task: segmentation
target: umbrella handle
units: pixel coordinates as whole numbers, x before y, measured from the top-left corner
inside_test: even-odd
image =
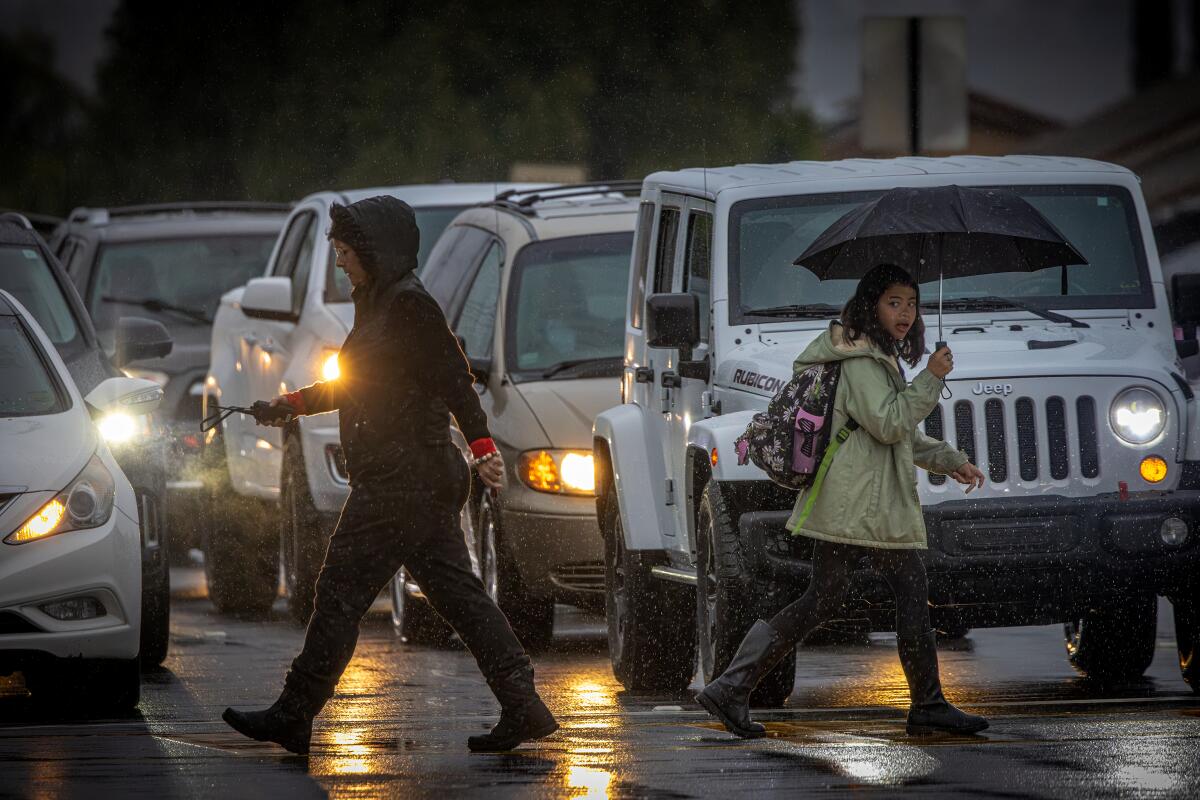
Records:
[[[953,399],[953,394],[944,378],[942,379],[943,387],[940,393],[941,398],[945,400]],[[939,341],[935,343],[934,352],[936,352],[941,349],[948,346],[946,341]]]

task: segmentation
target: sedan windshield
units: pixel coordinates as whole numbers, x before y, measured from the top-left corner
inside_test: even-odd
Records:
[[[88,290],[86,303],[105,347],[111,349],[117,320],[125,316],[150,316],[169,326],[210,324],[219,304],[221,295],[263,274],[276,238],[275,233],[107,244],[103,247]]]
[[[989,308],[995,308],[995,298],[1007,298],[1041,308],[1077,309],[1082,308],[1152,307],[1153,299],[1132,197],[1125,189],[1111,186],[1081,185],[1073,186],[1008,186],[1046,217],[1088,259],[1088,265],[1055,266],[1031,272],[1003,272],[945,280],[944,293],[948,305],[953,299],[956,310],[970,308],[973,297]],[[857,280],[820,280],[809,270],[792,263],[831,223],[856,206],[880,196],[880,191],[742,201],[730,211],[730,270],[731,320],[827,317],[835,317],[856,286]],[[922,301],[936,301],[938,285],[936,273],[920,276]]]
[[[60,286],[49,265],[38,250],[30,246],[0,245],[0,288],[11,293],[28,311],[57,349],[67,357],[78,347],[83,345],[83,339],[71,308],[64,295],[64,287]]]
[[[0,317],[0,417],[52,414],[64,410],[64,404],[53,379],[33,343],[27,335],[16,317]]]
[[[521,249],[514,263],[506,331],[506,366],[515,379],[557,379],[619,375],[623,361],[624,322],[632,237],[632,233],[613,233],[563,238],[532,243]]]

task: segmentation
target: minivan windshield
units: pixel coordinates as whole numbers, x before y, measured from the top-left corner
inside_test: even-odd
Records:
[[[111,350],[117,321],[124,316],[146,316],[157,319],[169,327],[210,324],[224,293],[262,275],[275,242],[276,233],[112,243],[103,245],[88,288],[86,302],[104,347]]]
[[[66,409],[62,398],[56,387],[56,383],[17,317],[5,316],[0,318],[0,417],[52,414]]]
[[[447,206],[445,207],[433,207],[415,208],[414,213],[420,236],[420,240],[417,258],[418,273],[424,265],[432,248],[447,226],[467,206]],[[326,293],[326,302],[350,302],[352,287],[348,278],[342,270],[336,268],[332,248],[329,248],[329,267],[327,273],[329,277]]]
[[[84,341],[71,307],[64,294],[65,288],[60,286],[48,264],[38,249],[25,245],[0,245],[0,288],[11,293],[29,312],[64,358],[70,358],[77,348],[84,346]]]
[[[972,300],[1008,298],[1041,308],[1153,308],[1153,298],[1133,201],[1127,189],[1098,185],[1004,186],[1016,192],[1052,222],[1089,262],[1085,265],[1048,268],[1032,272],[1005,272],[945,280],[944,295],[949,308],[970,308]],[[837,316],[858,280],[819,280],[811,271],[792,263],[832,222],[858,205],[878,197],[882,191],[753,199],[735,204],[730,213],[730,274],[731,321]],[[937,301],[937,275],[920,275],[922,301]]]
[[[517,254],[510,283],[506,332],[506,367],[515,380],[558,379],[620,375],[623,363],[624,321],[633,233],[624,232],[559,238],[530,243]]]

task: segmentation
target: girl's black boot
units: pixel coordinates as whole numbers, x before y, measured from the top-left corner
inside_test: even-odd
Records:
[[[742,738],[759,738],[765,736],[766,728],[750,719],[749,700],[751,692],[761,679],[795,646],[786,640],[766,621],[758,620],[747,633],[726,670],[699,693],[695,698],[708,712],[719,718],[729,731]]]
[[[898,649],[901,663],[910,689],[911,703],[907,721],[907,730],[910,735],[940,731],[969,734],[988,728],[988,721],[983,717],[966,713],[955,707],[944,698],[940,681],[936,647],[936,630],[930,630],[918,637],[898,637]]]

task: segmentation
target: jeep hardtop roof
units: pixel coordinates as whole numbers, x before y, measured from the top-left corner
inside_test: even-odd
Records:
[[[1113,173],[1130,174],[1129,170],[1114,164],[1090,159],[1052,156],[1011,155],[1002,157],[960,156],[943,158],[905,157],[890,159],[847,159],[836,161],[799,161],[777,164],[746,164],[706,169],[696,168],[652,173],[645,181],[646,187],[679,189],[688,193],[713,197],[725,190],[771,184],[863,178],[898,177],[925,175],[945,175],[950,183],[955,175],[975,175],[1047,172]]]

